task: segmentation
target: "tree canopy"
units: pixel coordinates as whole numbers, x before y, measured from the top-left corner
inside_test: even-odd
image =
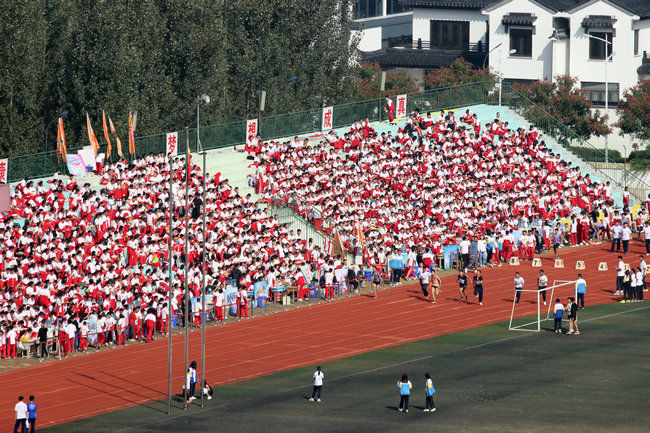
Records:
[[[650,141],[650,81],[644,80],[631,88],[624,91],[623,96],[618,103],[617,114],[620,116],[616,126],[620,128],[620,136],[630,135],[633,139],[643,142]]]
[[[578,79],[567,75],[558,75],[553,82],[543,81],[538,81],[528,84],[515,83],[514,88],[529,100],[545,111],[541,112],[536,106],[523,106],[524,116],[534,123],[539,123],[549,114],[569,128],[557,128],[552,125],[547,125],[545,129],[564,140],[570,140],[576,137],[583,139],[588,139],[592,136],[601,136],[611,133],[611,129],[606,124],[607,115],[602,116],[599,110],[591,111],[592,105],[586,98],[585,94],[576,86]]]
[[[259,95],[263,89],[268,95],[266,113],[295,111],[310,107],[343,102],[352,96],[355,67],[356,39],[350,40],[352,0],[321,0],[310,2],[299,0],[188,0],[181,2],[169,0],[98,0],[91,2],[76,0],[13,0],[0,9],[0,32],[3,42],[0,46],[0,155],[15,155],[40,151],[44,148],[46,126],[63,110],[70,111],[64,120],[69,146],[86,145],[85,115],[88,111],[97,132],[103,109],[109,114],[121,136],[126,136],[129,111],[138,111],[137,136],[147,135],[194,125],[197,95],[210,94],[213,102],[202,109],[202,123],[207,124],[257,116]],[[271,97],[292,76],[298,76],[296,82],[279,91],[276,108]],[[50,137],[50,150],[54,149],[54,140]]]

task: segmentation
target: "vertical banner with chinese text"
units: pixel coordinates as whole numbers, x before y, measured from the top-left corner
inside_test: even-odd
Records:
[[[321,131],[324,133],[328,132],[329,130],[333,129],[333,108],[334,107],[330,106],[329,107],[325,107],[323,108],[322,119],[322,124]]]
[[[396,96],[396,117],[398,118],[407,116],[407,97],[406,93],[401,95]]]
[[[177,156],[178,154],[178,132],[170,132],[172,133],[167,133],[166,142],[166,154],[168,155]]]

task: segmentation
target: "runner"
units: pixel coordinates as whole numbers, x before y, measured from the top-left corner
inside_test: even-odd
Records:
[[[431,284],[431,289],[432,303],[436,303],[436,298],[441,292],[441,280],[440,278],[434,270],[434,271],[431,276],[430,280]]]
[[[464,271],[465,270],[460,270],[460,272],[457,278],[457,281],[459,285],[459,290],[460,296],[459,300],[463,301],[463,297],[464,295],[466,302],[468,298],[468,297],[465,291],[467,287],[468,280],[467,276]]]
[[[478,297],[479,303],[482,307],[483,293],[483,278],[480,270],[476,270],[473,279],[474,295]]]

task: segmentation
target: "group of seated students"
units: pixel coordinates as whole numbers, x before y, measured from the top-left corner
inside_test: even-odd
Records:
[[[423,116],[417,111],[411,114],[405,125],[394,133],[376,133],[368,120],[356,122],[341,138],[333,131],[325,135],[321,142],[312,147],[307,140],[296,139],[286,142],[264,142],[258,137],[247,146],[258,167],[256,177],[258,191],[268,200],[286,199],[303,216],[328,233],[335,227],[343,242],[353,251],[360,232],[364,235],[364,262],[374,264],[384,260],[385,250],[397,247],[405,253],[415,247],[439,256],[445,246],[456,245],[465,237],[468,242],[483,237],[497,261],[516,255],[526,258],[539,251],[537,239],[540,234],[542,249],[551,249],[556,231],[571,244],[586,243],[590,237],[608,231],[616,222],[631,219],[628,210],[615,211],[610,184],[596,182],[549,149],[535,127],[511,129],[508,122],[502,122],[498,113],[493,121],[482,127],[477,115],[468,111],[458,120],[452,112]]]
[[[203,211],[207,219],[205,284],[215,289],[215,309],[226,307],[221,291],[229,283],[246,290],[263,281],[267,289],[294,283],[305,297],[305,285],[329,272],[348,275],[344,261],[282,224],[249,194],[243,196],[218,174],[207,178],[204,196],[202,172],[195,164],[189,170],[189,201],[185,189],[186,168],[184,158],[170,158],[174,189],[169,193],[170,157],[152,154],[129,162],[123,159],[105,166],[99,192],[87,184],[79,186],[74,178],[33,182],[25,178],[13,188],[11,211],[0,215],[0,357],[15,357],[19,342],[41,342],[42,329],[59,341],[58,351],[64,354],[77,349],[140,338],[150,341],[156,331],[165,333],[171,320],[166,310],[171,302],[173,314],[184,312],[184,286],[192,297],[199,296],[203,279]],[[535,220],[553,221],[574,215],[577,208],[587,213],[611,206],[611,187],[595,182],[548,149],[535,128],[512,130],[498,117],[482,129],[478,117],[469,113],[457,121],[451,113],[423,117],[416,111],[397,132],[378,135],[367,120],[356,122],[341,139],[333,132],[316,145],[297,137],[287,142],[265,141],[253,136],[245,146],[257,165],[256,186],[260,198],[268,203],[279,197],[328,234],[337,229],[342,245],[368,265],[383,269],[392,250],[424,252],[428,258],[467,235],[470,239],[488,233],[501,233],[504,237]],[[199,323],[201,302],[187,307]],[[191,241],[185,254],[185,232]],[[173,202],[173,219],[169,219],[169,205]],[[352,274],[357,275],[359,268],[351,267]],[[174,275],[169,281],[169,265]]]

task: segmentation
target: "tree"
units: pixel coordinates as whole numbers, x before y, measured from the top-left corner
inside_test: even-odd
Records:
[[[575,138],[588,139],[592,136],[601,136],[611,133],[611,129],[606,124],[607,115],[602,116],[599,110],[592,112],[592,104],[586,100],[586,96],[576,85],[578,79],[567,75],[555,76],[554,82],[538,81],[528,84],[515,83],[514,88],[518,93],[527,99],[519,101],[524,116],[536,125],[545,124],[546,132],[565,142]],[[551,122],[546,122],[550,115],[562,125],[558,125]]]
[[[650,80],[642,80],[638,84],[631,88],[624,91],[623,98],[619,100],[617,111],[620,120],[614,125],[620,128],[620,136],[630,135],[634,139],[643,142],[650,140]]]
[[[455,86],[479,82],[486,82],[493,83],[498,81],[498,77],[486,68],[474,69],[473,65],[462,58],[458,58],[449,66],[436,69],[429,73],[424,78],[424,83],[427,90],[445,87]],[[491,90],[494,86],[490,86],[487,90]]]
[[[376,62],[373,63],[361,63],[355,72],[357,77],[354,81],[354,98],[358,100],[363,100],[377,98],[384,96],[392,96],[401,94],[417,92],[419,89],[419,82],[401,70],[388,71],[386,74],[385,89],[380,95],[381,66]]]
[[[310,2],[302,0],[187,0],[182,2],[165,0],[78,1],[13,0],[0,10],[0,127],[0,155],[16,155],[43,150],[45,126],[61,111],[70,110],[64,121],[69,149],[88,144],[84,116],[89,113],[97,130],[102,109],[109,113],[124,143],[129,110],[138,111],[137,136],[151,135],[195,125],[196,97],[204,92],[214,101],[201,110],[202,125],[219,123],[257,116],[259,91],[272,95],[293,75],[299,79],[278,94],[277,112],[296,111],[348,101],[353,94],[358,38],[350,39],[353,0]]]

